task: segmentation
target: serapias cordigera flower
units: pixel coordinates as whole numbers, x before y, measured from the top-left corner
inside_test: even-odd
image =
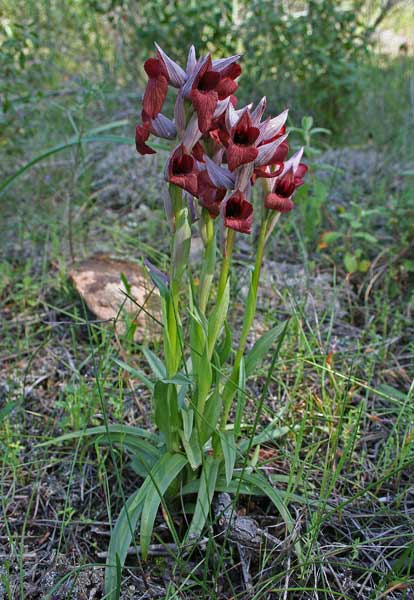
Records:
[[[265,208],[284,213],[292,210],[294,206],[292,198],[296,189],[304,183],[303,178],[307,171],[307,166],[300,162],[303,152],[302,148],[286,162],[282,172],[274,180],[272,184],[271,191],[265,196]]]
[[[264,178],[263,186],[269,191],[265,194],[264,205],[266,209],[286,213],[292,209],[295,190],[302,184],[307,168],[301,161],[303,148],[287,160],[289,149],[286,130],[287,110],[272,118],[263,118],[266,107],[266,97],[262,99],[254,109],[252,103],[237,110],[236,95],[241,68],[239,63],[240,55],[214,60],[208,55],[197,58],[194,46],[190,48],[185,69],[174,61],[156,43],[156,58],[149,58],[144,65],[148,80],[142,102],[141,123],[136,126],[135,141],[137,151],[142,155],[155,153],[150,140],[151,135],[168,140],[177,140],[166,163],[165,176],[167,181],[183,189],[198,200],[199,206],[207,210],[212,218],[220,217],[224,226],[243,233],[250,233],[253,221],[252,188],[259,178]],[[162,111],[169,88],[176,88],[177,92],[173,119],[169,119]]]

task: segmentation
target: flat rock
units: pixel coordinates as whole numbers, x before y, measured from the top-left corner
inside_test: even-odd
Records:
[[[160,321],[160,300],[158,291],[152,284],[143,268],[138,264],[124,260],[114,259],[105,255],[94,255],[76,265],[70,272],[71,279],[76,289],[85,302],[90,311],[100,320],[111,322],[115,323],[117,331],[122,334],[126,331],[126,327],[131,324],[135,325],[134,340],[139,341],[147,341],[161,335],[161,328],[156,321]]]

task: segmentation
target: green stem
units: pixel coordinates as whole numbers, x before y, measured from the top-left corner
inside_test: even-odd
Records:
[[[225,290],[229,273],[231,262],[232,254],[234,246],[235,234],[235,230],[229,228],[227,231],[227,237],[225,246],[225,250],[222,263],[217,295],[217,302],[221,299]]]
[[[242,331],[237,351],[231,376],[224,387],[223,394],[223,413],[221,423],[222,430],[224,430],[230,413],[231,405],[237,389],[239,378],[239,371],[240,365],[244,352],[249,332],[254,320],[256,310],[258,289],[268,227],[269,223],[269,214],[265,214],[263,218],[259,234],[256,255],[255,265],[248,294],[247,303],[243,322]]]
[[[207,210],[203,208],[202,213],[202,234],[205,247],[202,270],[201,272],[199,292],[199,307],[201,312],[205,314],[210,294],[215,269],[216,253],[216,241],[213,220],[210,216]]]
[[[170,185],[170,192],[174,221],[174,227],[171,244],[170,283],[170,294],[168,299],[164,303],[164,351],[168,376],[171,377],[175,375],[179,367],[181,361],[180,332],[181,324],[179,314],[179,294],[182,280],[188,266],[188,258],[190,246],[191,234],[191,229],[188,218],[188,208],[183,196],[182,190],[174,185]]]

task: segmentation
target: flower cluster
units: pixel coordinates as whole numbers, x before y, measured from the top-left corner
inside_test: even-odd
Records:
[[[263,119],[267,98],[262,99],[254,109],[252,104],[237,110],[237,99],[235,95],[241,70],[239,63],[240,54],[213,61],[209,55],[197,59],[194,47],[190,48],[185,70],[173,60],[156,44],[157,57],[148,59],[144,65],[148,80],[142,103],[142,123],[136,127],[136,149],[141,154],[151,154],[155,152],[147,143],[151,134],[165,139],[178,141],[167,162],[165,173],[166,179],[198,199],[200,205],[206,209],[212,218],[221,215],[226,227],[245,233],[250,233],[253,220],[253,207],[250,201],[252,187],[258,179],[262,179],[265,192],[265,208],[279,212],[289,212],[293,207],[292,198],[296,188],[302,184],[307,168],[301,161],[303,148],[287,160],[289,150],[285,125],[288,110],[275,117]],[[174,119],[170,120],[161,112],[170,86],[178,90],[174,111]]]

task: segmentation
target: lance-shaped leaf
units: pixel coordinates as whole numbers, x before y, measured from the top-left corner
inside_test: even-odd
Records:
[[[221,431],[219,435],[220,435],[220,440],[225,462],[225,467],[226,481],[229,485],[233,476],[233,472],[236,459],[236,448],[234,436],[234,432],[229,430],[230,431]]]
[[[184,83],[187,77],[185,72],[180,65],[179,65],[168,56],[156,42],[155,45],[159,56],[162,60],[167,70],[171,85],[179,89]]]
[[[245,365],[246,377],[248,377],[255,372],[259,364],[267,354],[274,343],[285,335],[289,321],[287,321],[277,325],[265,333],[257,340],[252,348],[247,355],[245,361]]]
[[[207,456],[204,463],[203,468],[200,474],[200,481],[195,510],[188,534],[188,538],[191,540],[199,537],[203,529],[210,511],[211,503],[215,489],[220,463],[220,461],[212,456]]]
[[[234,435],[237,437],[241,434],[241,426],[242,418],[247,398],[246,393],[246,375],[244,358],[242,357],[239,368],[239,377],[237,395],[237,400],[236,413],[234,425]]]
[[[156,267],[146,258],[144,260],[144,264],[148,271],[150,277],[154,284],[158,288],[160,295],[164,298],[169,296],[169,277],[164,273]]]
[[[255,160],[255,166],[261,166],[269,164],[277,149],[286,139],[289,135],[287,133],[276,140],[267,144],[262,145],[258,149],[258,154]]]
[[[228,278],[224,292],[220,300],[216,305],[210,316],[208,323],[208,357],[210,361],[216,345],[217,340],[226,320],[228,310],[230,294],[230,282]]]
[[[218,165],[213,161],[206,155],[205,160],[206,168],[209,176],[212,182],[217,188],[224,189],[234,189],[235,181],[235,175],[225,168]]]
[[[158,464],[155,472],[151,471],[150,475],[151,481],[148,485],[141,516],[140,537],[140,541],[142,557],[146,559],[148,555],[148,549],[157,512],[163,496],[168,488],[187,463],[187,458],[180,454],[166,454],[163,464]]]

